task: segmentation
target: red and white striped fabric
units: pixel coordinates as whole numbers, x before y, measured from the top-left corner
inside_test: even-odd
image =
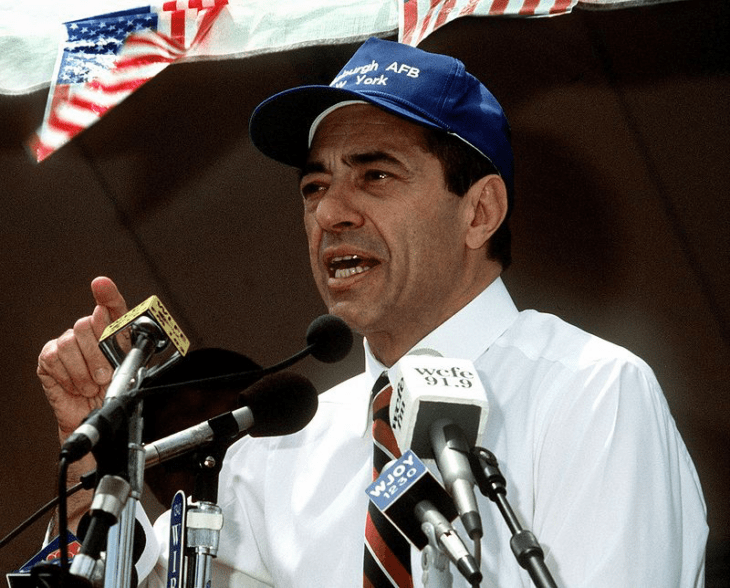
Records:
[[[546,16],[569,13],[579,0],[401,0],[399,30],[399,40],[404,43],[416,46],[431,33],[452,20],[465,16]]]
[[[99,119],[105,113],[169,65],[185,56],[188,51],[202,41],[228,0],[183,0],[167,2],[160,8],[146,7],[65,23],[66,39],[61,48],[42,126],[28,144],[37,161],[41,161]]]

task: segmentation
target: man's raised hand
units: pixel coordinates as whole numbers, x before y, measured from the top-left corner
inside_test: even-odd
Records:
[[[126,303],[113,281],[105,277],[98,277],[92,281],[91,286],[96,305],[91,315],[81,318],[68,330],[59,337],[46,343],[39,355],[37,373],[58,423],[60,441],[64,441],[80,424],[90,411],[101,406],[106,388],[111,381],[113,369],[99,348],[98,342],[106,326],[127,312]]]

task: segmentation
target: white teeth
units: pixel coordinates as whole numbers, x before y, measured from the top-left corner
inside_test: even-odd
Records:
[[[357,267],[342,269],[336,269],[334,276],[336,278],[345,278],[354,275],[362,273],[370,269],[370,266],[357,266]]]
[[[330,263],[340,262],[345,261],[347,261],[360,258],[356,255],[347,255],[345,256],[341,256],[333,258]]]
[[[373,268],[371,262],[356,254],[348,254],[331,258],[328,262],[329,269],[333,278],[338,279],[345,279],[367,271]]]

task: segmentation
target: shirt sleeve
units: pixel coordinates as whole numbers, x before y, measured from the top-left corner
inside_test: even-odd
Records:
[[[651,370],[639,360],[631,362],[621,358],[573,372],[569,378],[557,379],[559,390],[551,390],[554,399],[535,443],[534,479],[535,485],[533,529],[546,550],[546,563],[560,586],[602,588],[623,588],[629,586],[651,586],[657,588],[702,587],[704,583],[704,552],[707,535],[706,510],[696,472],[668,409],[665,399]]]

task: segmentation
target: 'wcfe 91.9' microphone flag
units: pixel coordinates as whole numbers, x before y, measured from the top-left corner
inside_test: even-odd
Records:
[[[473,362],[469,360],[419,354],[405,356],[396,364],[394,372],[394,390],[390,408],[390,422],[399,448],[403,451],[410,448],[422,459],[435,458],[447,490],[451,494],[465,528],[470,537],[476,540],[483,534],[474,488],[475,481],[469,460],[469,450],[480,442],[486,427],[488,408],[486,393]]]

